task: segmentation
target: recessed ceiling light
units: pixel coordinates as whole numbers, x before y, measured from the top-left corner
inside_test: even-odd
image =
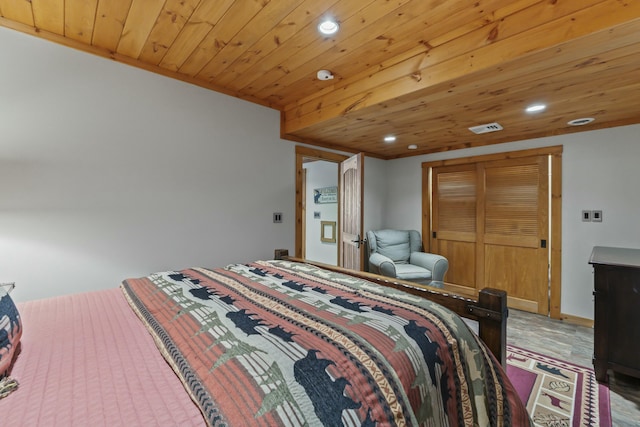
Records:
[[[419,147],[415,144],[412,144],[408,146],[408,149],[413,150],[417,149]]]
[[[580,119],[575,119],[568,122],[567,124],[573,126],[580,126],[588,124],[594,121],[596,119],[592,118],[578,118]]]
[[[327,35],[331,35],[337,32],[339,28],[339,25],[335,20],[331,19],[325,19],[325,20],[321,22],[318,26],[318,30],[323,34]]]
[[[388,135],[384,137],[384,141],[388,143],[395,142],[397,138],[393,135]]]
[[[544,104],[532,104],[526,108],[526,112],[531,113],[535,113],[540,112],[546,109],[546,105]]]

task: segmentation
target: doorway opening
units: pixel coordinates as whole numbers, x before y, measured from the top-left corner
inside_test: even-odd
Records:
[[[336,232],[338,220],[338,163],[322,160],[305,158],[303,162],[304,174],[303,218],[305,243],[304,244],[304,258],[313,261],[320,262],[331,265],[338,265],[338,243],[336,237]]]
[[[336,190],[334,204],[332,189],[339,187],[339,164],[349,157],[343,155],[300,146],[296,146],[296,214],[295,257],[301,258],[333,265],[338,265],[338,245],[332,237],[339,235],[339,221],[338,217],[339,199],[339,194]],[[314,197],[314,190],[318,190],[321,194],[316,203]],[[335,232],[333,236],[331,229]]]

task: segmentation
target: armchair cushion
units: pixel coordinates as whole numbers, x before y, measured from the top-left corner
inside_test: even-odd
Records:
[[[375,252],[387,257],[394,263],[408,263],[410,256],[410,247],[409,232],[407,231],[395,230],[382,230],[372,233],[374,242],[372,244],[376,247]]]
[[[400,264],[396,266],[396,277],[402,280],[424,282],[430,282],[432,277],[431,271],[417,265],[409,264]]]

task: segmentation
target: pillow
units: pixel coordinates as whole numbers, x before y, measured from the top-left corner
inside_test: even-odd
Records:
[[[0,398],[8,394],[6,390],[12,391],[15,387],[16,382],[8,377],[12,363],[17,353],[22,332],[22,326],[20,316],[16,307],[11,297],[0,286],[0,378],[3,390],[0,390]]]

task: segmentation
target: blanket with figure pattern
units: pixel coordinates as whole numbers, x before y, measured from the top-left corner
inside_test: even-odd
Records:
[[[346,275],[291,261],[257,261],[214,269],[197,268],[156,273],[142,278],[124,280],[122,288],[130,304],[152,334],[159,348],[201,410],[208,424],[214,426],[276,425],[325,426],[490,426],[530,425],[529,416],[500,365],[460,317],[443,307],[427,300]]]

